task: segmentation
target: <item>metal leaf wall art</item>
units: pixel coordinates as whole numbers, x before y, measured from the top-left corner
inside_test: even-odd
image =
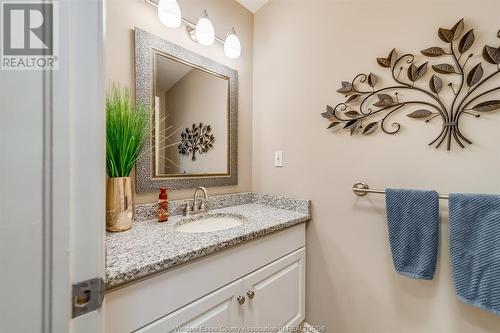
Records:
[[[474,54],[469,52],[475,41],[474,29],[465,32],[464,20],[460,19],[451,29],[439,28],[438,35],[445,45],[429,47],[421,51],[422,55],[428,58],[438,58],[432,66],[426,59],[417,62],[415,55],[408,53],[399,55],[396,49],[391,50],[387,57],[377,58],[377,62],[381,67],[389,69],[395,84],[384,87],[377,87],[377,78],[373,73],[356,75],[352,81],[343,81],[337,92],[346,96],[346,101],[338,104],[334,107],[327,105],[326,110],[321,115],[330,121],[328,128],[341,128],[350,131],[350,135],[357,134],[367,135],[379,129],[388,134],[396,134],[402,126],[397,122],[387,123],[387,118],[397,112],[406,110],[408,117],[429,122],[435,119],[440,119],[442,124],[441,132],[428,144],[437,148],[445,142],[449,151],[454,141],[462,148],[472,143],[460,130],[460,118],[465,115],[479,118],[480,114],[500,109],[500,97],[492,98],[491,94],[500,91],[500,86],[484,89],[486,83],[496,83],[492,81],[500,72],[500,47],[485,45],[482,50],[482,59],[478,62],[472,60]],[[426,98],[404,99],[400,96],[409,91],[413,92],[409,95],[420,95]],[[443,97],[443,89],[450,89],[452,98],[446,102]],[[452,76],[458,76],[457,83],[448,82],[445,86],[444,81]],[[500,31],[496,37],[500,37]]]
[[[211,149],[212,149],[215,141],[215,137],[211,132],[212,130],[210,125],[204,125],[200,122],[199,124],[193,124],[191,128],[186,128],[181,134],[181,142],[178,146],[179,154],[184,155],[192,155],[192,161],[196,161],[196,155],[197,153],[201,154],[206,153]]]

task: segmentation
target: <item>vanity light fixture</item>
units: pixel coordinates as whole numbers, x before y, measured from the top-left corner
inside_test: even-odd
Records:
[[[166,26],[172,28],[176,28],[180,26],[182,22],[181,11],[179,5],[176,0],[159,0],[158,5],[158,15],[161,22]]]
[[[215,40],[215,33],[214,28],[205,9],[203,11],[196,25],[195,35],[197,42],[202,45],[209,46],[213,44]]]
[[[187,34],[191,40],[202,45],[209,46],[213,44],[216,41],[223,45],[226,57],[233,59],[239,58],[241,54],[241,44],[235,32],[234,28],[228,33],[225,40],[222,39],[216,36],[213,25],[204,9],[196,25],[194,23],[182,18],[180,8],[176,0],[142,0],[152,6],[157,7],[159,17],[161,22],[168,27],[175,28],[179,27],[183,23],[185,24]]]
[[[226,39],[224,43],[224,52],[227,57],[231,59],[238,59],[241,54],[241,45],[239,39],[236,34],[234,27],[232,29],[227,35]]]

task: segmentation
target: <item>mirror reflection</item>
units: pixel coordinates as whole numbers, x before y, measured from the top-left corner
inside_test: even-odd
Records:
[[[229,78],[219,74],[205,70],[173,57],[157,52],[154,55],[154,79],[153,86],[154,122],[153,145],[152,155],[154,162],[154,177],[177,177],[199,175],[228,175],[229,168]]]

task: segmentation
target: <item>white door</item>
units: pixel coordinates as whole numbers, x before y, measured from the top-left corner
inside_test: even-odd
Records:
[[[247,299],[247,313],[245,317],[245,326],[256,327],[266,327],[275,331],[282,327],[296,327],[305,319],[305,249],[302,248],[268,265],[244,278],[245,290],[245,295]]]
[[[42,311],[42,305],[49,296],[43,293],[44,280],[47,267],[44,264],[43,259],[46,252],[44,246],[44,230],[47,219],[44,209],[48,203],[44,200],[43,191],[45,152],[46,142],[44,134],[44,118],[43,72],[28,71],[20,72],[1,70],[0,77],[0,219],[0,293],[4,301],[0,302],[0,332],[40,332],[45,314]]]
[[[7,27],[2,15],[0,41],[4,47],[5,36],[10,30],[11,44],[17,30],[27,32],[30,38],[16,38],[16,47],[30,48],[36,38],[30,30],[47,19],[45,15],[50,8],[55,22],[53,39],[58,48],[57,60],[60,67],[56,70],[0,70],[0,292],[3,300],[0,305],[0,332],[17,333],[102,332],[101,313],[97,311],[72,319],[72,283],[103,275],[104,257],[104,136],[103,86],[102,81],[103,5],[101,0],[47,1],[42,3],[57,5],[46,7],[39,13],[23,6],[8,14],[12,23]],[[15,1],[16,5],[29,3],[34,1]],[[50,33],[44,24],[44,39]]]
[[[243,304],[240,304],[238,297],[241,297],[243,280],[238,280],[176,311],[169,315],[150,324],[135,332],[148,333],[187,332],[237,332],[237,330],[231,330],[231,328],[240,328],[243,322],[244,311]]]

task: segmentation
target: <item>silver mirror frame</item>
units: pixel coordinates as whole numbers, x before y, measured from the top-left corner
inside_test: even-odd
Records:
[[[154,74],[153,70],[154,52],[158,51],[180,60],[219,74],[229,78],[229,171],[227,175],[216,176],[198,175],[191,175],[184,177],[154,177],[152,156],[151,152],[152,142],[151,131],[142,150],[141,157],[136,164],[136,193],[149,193],[158,191],[159,187],[167,187],[171,189],[188,189],[203,186],[207,187],[236,185],[238,181],[237,176],[237,136],[238,96],[238,72],[233,69],[172,43],[138,28],[135,28],[135,95],[136,103],[144,103],[152,113],[152,94]]]

